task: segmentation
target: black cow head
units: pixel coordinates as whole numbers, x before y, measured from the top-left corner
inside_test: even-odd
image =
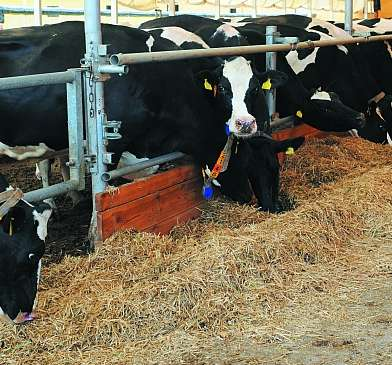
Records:
[[[361,128],[366,124],[366,119],[364,114],[352,109],[341,102],[337,94],[325,91],[315,91],[303,106],[303,110],[297,111],[297,117],[301,119],[304,122],[318,129],[325,131],[343,132],[348,130]]]
[[[392,144],[391,135],[392,137],[392,119],[389,119],[390,123],[384,118],[383,113],[387,119],[388,106],[384,103],[391,103],[390,97],[385,97],[379,103],[371,102],[366,113],[367,122],[365,127],[357,130],[358,135],[363,138],[376,143],[387,144]],[[381,104],[383,108],[384,113],[381,112]]]
[[[20,201],[17,205],[10,210],[0,223],[0,319],[17,323],[22,323],[32,319],[32,312],[34,308],[39,280],[40,275],[41,259],[44,253],[44,243],[47,233],[47,224],[52,211],[51,207],[45,203],[34,206],[24,201]]]
[[[256,132],[258,127],[264,128],[269,125],[269,115],[263,90],[263,84],[265,89],[278,87],[286,81],[285,75],[278,71],[270,71],[260,74],[251,67],[251,62],[242,57],[234,57],[224,61],[218,68],[200,72],[198,76],[203,84],[203,86],[213,97],[217,108],[219,108],[219,113],[226,121],[229,131],[239,137],[250,137]]]

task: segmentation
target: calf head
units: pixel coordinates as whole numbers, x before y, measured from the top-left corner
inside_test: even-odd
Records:
[[[47,224],[52,212],[51,208],[47,203],[42,203],[36,206],[31,205],[25,201],[21,201],[13,208],[12,208],[2,220],[0,226],[0,319],[17,323],[21,323],[32,319],[32,314],[35,304],[40,275],[41,259],[44,253],[44,243],[47,233]]]
[[[303,105],[303,110],[297,111],[297,117],[301,118],[302,121],[318,129],[325,131],[342,132],[354,129],[362,128],[366,124],[366,119],[364,114],[352,109],[341,102],[337,94],[325,91],[315,91]]]
[[[269,115],[264,93],[261,86],[267,81],[268,87],[266,88],[277,87],[286,81],[285,75],[277,71],[270,71],[259,74],[251,68],[251,62],[242,57],[234,57],[224,61],[219,67],[213,70],[203,71],[199,73],[199,77],[203,82],[204,87],[213,95],[215,104],[218,109],[218,113],[226,120],[228,131],[238,137],[243,138],[250,137],[257,131],[258,127],[264,129],[269,125]]]

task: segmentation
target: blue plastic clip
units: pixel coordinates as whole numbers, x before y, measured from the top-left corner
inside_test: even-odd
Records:
[[[225,131],[227,136],[231,135],[230,134],[230,130],[228,125],[226,123],[225,127]]]
[[[213,195],[213,189],[211,185],[204,185],[202,189],[202,194],[204,198],[204,199],[208,200],[212,199]]]

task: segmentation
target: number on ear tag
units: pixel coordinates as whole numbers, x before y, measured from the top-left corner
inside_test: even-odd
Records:
[[[303,116],[301,111],[300,110],[296,112],[296,116],[299,118],[302,118]]]
[[[266,90],[270,90],[272,86],[271,81],[271,80],[269,77],[262,85],[262,89]]]
[[[211,85],[206,78],[204,81],[204,87],[206,90],[210,90],[212,91],[213,89]]]

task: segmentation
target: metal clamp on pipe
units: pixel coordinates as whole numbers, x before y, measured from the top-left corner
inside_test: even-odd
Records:
[[[105,121],[103,125],[104,131],[104,137],[105,139],[114,140],[121,139],[122,137],[120,133],[118,133],[119,130],[121,126],[122,121]],[[108,130],[112,129],[111,130],[111,131]]]
[[[128,74],[129,70],[129,66],[127,65],[120,65],[122,66],[116,65],[99,65],[97,70],[101,73],[115,74],[119,74],[119,76],[125,75]]]

